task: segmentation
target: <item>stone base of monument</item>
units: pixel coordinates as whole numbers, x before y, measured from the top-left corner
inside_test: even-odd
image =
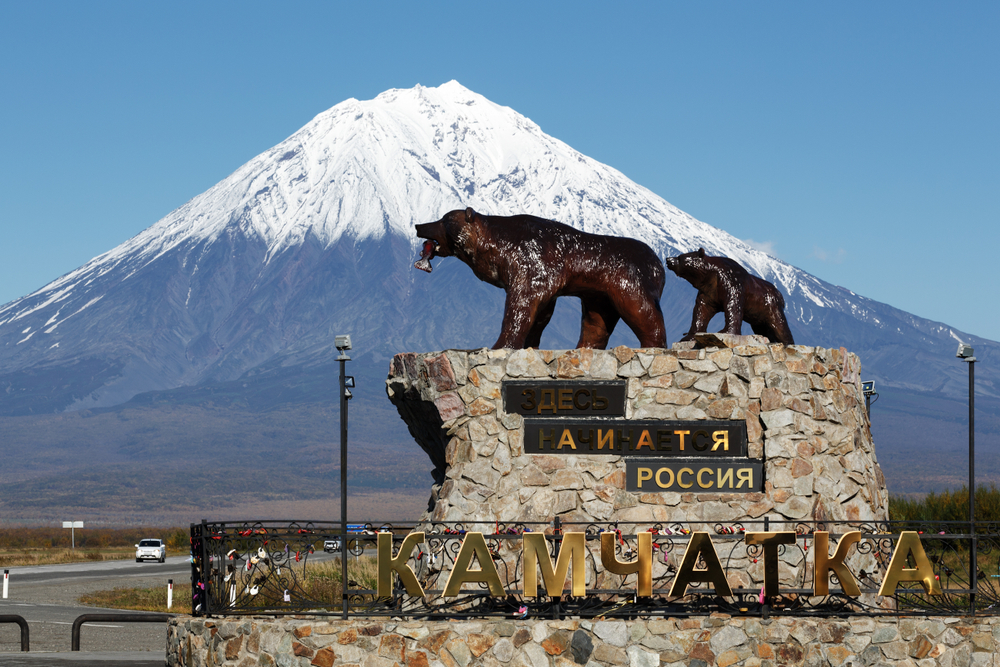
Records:
[[[860,384],[860,359],[846,350],[772,344],[757,336],[699,334],[695,341],[669,349],[467,350],[399,354],[393,359],[387,383],[388,396],[435,467],[435,480],[423,529],[435,533],[434,524],[461,524],[468,530],[493,531],[493,526],[532,530],[555,520],[580,527],[613,524],[625,533],[652,531],[658,536],[699,531],[717,536],[745,531],[846,532],[832,522],[852,522],[865,533],[880,532],[875,523],[887,519],[888,497],[872,440]],[[735,587],[749,589],[762,586],[763,562],[741,544],[717,545]],[[782,550],[780,579],[805,584],[811,565],[803,547]],[[875,571],[879,565],[872,553],[854,552],[847,562],[855,573]],[[504,572],[518,572],[519,544],[493,554]],[[428,587],[444,588],[434,570],[441,562],[415,564]],[[654,576],[662,582],[683,551],[657,558]]]
[[[870,573],[886,568],[893,541],[878,539],[886,529],[888,499],[864,407],[858,357],[842,349],[773,345],[757,337],[707,334],[674,349],[546,350],[451,350],[394,357],[387,382],[387,393],[434,467],[435,482],[428,507],[413,530],[427,535],[407,561],[427,595],[405,611],[412,620],[385,617],[394,609],[371,602],[382,616],[335,621],[328,616],[177,618],[168,626],[167,665],[264,665],[453,667],[731,665],[989,665],[1000,650],[1000,621],[993,618],[862,616],[815,618],[810,613],[891,612],[892,598],[876,598]],[[565,546],[573,531],[586,532],[586,595],[548,606],[524,597],[525,534],[543,532]],[[479,531],[490,541],[489,552],[476,557],[495,562],[506,597],[484,608],[492,617],[476,619],[426,620],[477,613],[474,604],[441,594],[463,539]],[[813,598],[813,559],[820,533],[842,534],[853,529],[868,535],[843,561],[867,591],[838,609],[845,597]],[[675,597],[669,590],[692,532],[710,535],[734,594],[722,602],[704,582]],[[598,539],[614,531],[617,552],[610,557],[623,563],[637,557],[639,532],[653,534],[652,596],[635,599],[638,575],[610,575]],[[777,548],[778,596],[763,596],[766,555],[743,538],[749,532],[794,534],[794,540]],[[466,583],[465,593],[484,600],[483,586]]]
[[[426,521],[550,521],[557,515],[568,521],[700,521],[713,524],[770,518],[776,521],[874,521],[887,519],[887,491],[875,453],[860,385],[860,361],[846,350],[770,344],[758,336],[699,334],[694,345],[677,344],[674,349],[546,350],[453,350],[395,355],[387,382],[388,393],[419,445],[429,454],[437,478]],[[582,411],[559,407],[594,403],[593,396],[546,394],[545,386],[588,387],[590,381],[616,381],[625,386],[624,420],[736,421],[746,425],[747,452],[741,457],[763,464],[763,478],[732,492],[700,488],[696,478],[663,490],[653,478],[634,491],[626,490],[626,462],[631,454],[648,454],[653,451],[634,451],[637,441],[611,455],[576,441],[580,427],[597,428],[601,422],[583,417],[572,422],[574,440],[528,451],[525,445],[525,411],[506,404],[501,390],[510,381],[539,386],[530,409],[533,417],[571,418]],[[654,461],[700,457],[704,442],[684,442],[672,433],[672,450]]]
[[[993,665],[1000,648],[1000,619],[930,617],[897,619],[854,617],[841,619],[739,618],[716,615],[685,619],[524,621],[504,620],[444,622],[331,621],[320,617],[207,619],[177,618],[169,624],[166,663],[169,667],[244,666],[387,667],[579,667],[651,667],[799,665],[947,665],[956,667]]]

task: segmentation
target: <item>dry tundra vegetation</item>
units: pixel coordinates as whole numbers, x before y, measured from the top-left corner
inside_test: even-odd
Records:
[[[153,588],[133,588],[119,587],[82,596],[79,600],[81,604],[106,608],[146,611],[167,611],[167,587],[160,586]],[[311,600],[328,601],[328,608],[337,609],[341,604],[341,560],[335,559],[298,568],[297,578],[301,583],[303,595]],[[376,588],[377,564],[374,557],[364,556],[348,561],[348,579],[358,584],[363,590]],[[191,584],[174,586],[172,613],[191,613]]]
[[[939,493],[930,493],[925,496],[915,498],[907,496],[890,496],[889,515],[892,520],[907,521],[969,521],[969,490],[966,485],[957,490]],[[1000,490],[993,484],[977,485],[975,495],[975,521],[994,523],[1000,521]]]
[[[86,528],[76,530],[76,550],[70,549],[70,531],[55,527],[34,528],[0,528],[0,567],[61,563],[92,560],[109,560],[133,558],[135,544],[144,537],[158,537],[167,541],[168,553],[174,555],[187,554],[189,545],[189,537],[187,528]],[[917,521],[962,521],[968,518],[968,488],[963,487],[957,490],[929,494],[921,498],[894,496],[890,497],[890,515],[894,520]],[[160,586],[153,588],[117,588],[88,595],[80,599],[82,604],[112,608],[157,611],[166,611],[166,587]],[[332,606],[338,605],[340,598],[340,560],[311,564],[302,579],[304,591],[311,599],[330,600]],[[993,485],[978,487],[976,491],[976,520],[986,522],[1000,522],[1000,489]],[[350,560],[348,577],[360,583],[362,588],[375,588],[376,564],[371,557]],[[190,611],[190,586],[186,584],[175,585],[173,612],[184,613]]]
[[[931,493],[922,498],[890,496],[890,515],[894,520],[915,521],[941,520],[960,521],[968,518],[968,488],[964,487],[955,491],[946,491],[939,494]],[[154,611],[166,611],[166,590],[163,586],[155,588],[120,588],[96,593],[79,599],[82,604],[112,608]],[[305,594],[313,600],[330,600],[330,606],[335,608],[340,605],[341,577],[340,560],[311,564],[301,579]],[[976,488],[977,521],[1000,522],[1000,489],[992,485]],[[361,588],[374,589],[376,585],[377,564],[371,556],[349,561],[349,578],[359,583]],[[173,612],[190,614],[190,585],[175,586]],[[959,546],[954,557],[960,558],[963,547]]]
[[[75,530],[76,549],[71,548],[70,531],[59,527],[36,527],[32,528],[0,528],[0,567],[68,563],[72,562],[129,559],[134,557],[135,545],[141,539],[151,537],[166,540],[169,555],[185,555],[189,553],[189,530],[185,528],[85,528]],[[83,605],[133,610],[166,611],[167,597],[166,585],[150,588],[119,587],[82,596],[79,600]],[[340,605],[341,579],[340,559],[319,563],[310,563],[307,570],[300,573],[304,594],[313,600],[329,600],[332,608]],[[364,588],[374,588],[377,567],[374,558],[362,557],[349,560],[349,579],[356,581]],[[179,583],[174,586],[172,613],[190,613],[191,584]]]
[[[339,372],[335,364],[312,373],[284,369],[235,382],[143,394],[116,408],[42,414],[45,406],[33,404],[34,414],[17,416],[0,414],[0,454],[5,462],[0,469],[0,517],[18,517],[28,525],[50,519],[59,508],[76,508],[79,519],[117,517],[161,525],[185,525],[203,518],[207,507],[213,516],[242,517],[249,506],[255,518],[312,517],[325,520],[335,508],[339,477],[339,404],[330,402]],[[368,519],[412,520],[426,507],[433,467],[385,397],[385,363],[353,371],[358,383],[350,409],[350,494],[397,496],[397,501],[369,507]],[[328,503],[328,509],[322,513],[300,514],[308,503]],[[288,507],[293,501],[303,508]]]
[[[0,567],[54,564],[84,561],[119,560],[134,558],[135,546],[142,538],[158,538],[166,541],[169,555],[188,554],[189,533],[187,528],[87,528],[75,530],[75,549],[71,543],[71,531],[60,527],[9,528],[0,528]]]

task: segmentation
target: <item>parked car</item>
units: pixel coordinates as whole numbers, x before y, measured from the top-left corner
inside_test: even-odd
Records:
[[[159,539],[143,539],[136,545],[136,562],[140,562],[144,560],[156,560],[161,563],[165,562],[166,552],[166,547],[164,542]]]
[[[341,548],[341,542],[340,538],[333,538],[335,539],[324,540],[324,551],[330,553],[336,553],[340,552]]]

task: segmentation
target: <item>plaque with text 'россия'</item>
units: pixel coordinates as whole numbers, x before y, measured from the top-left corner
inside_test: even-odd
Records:
[[[667,492],[690,493],[694,492],[711,493],[747,493],[761,491],[763,486],[763,463],[757,460],[690,458],[657,463],[646,459],[626,459],[626,490],[635,493]]]
[[[530,454],[599,455],[667,457],[747,457],[746,425],[744,421],[666,421],[644,420],[592,420],[575,418],[559,419],[542,419],[525,417],[524,422],[524,452]]]
[[[528,416],[549,416],[623,417],[625,413],[626,385],[625,381],[592,381],[584,383],[561,381],[533,381],[504,381],[503,386],[504,408],[507,413]]]

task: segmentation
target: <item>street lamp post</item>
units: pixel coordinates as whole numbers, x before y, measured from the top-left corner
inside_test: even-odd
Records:
[[[348,597],[346,593],[348,583],[347,568],[347,453],[348,429],[348,401],[352,396],[349,387],[354,387],[354,378],[346,375],[346,363],[350,358],[345,351],[352,349],[350,335],[337,335],[335,339],[335,345],[339,353],[337,359],[340,363],[340,379],[339,383],[340,397],[340,415],[341,437],[340,462],[341,480],[341,543],[342,565],[342,617],[345,621],[348,616]]]
[[[971,540],[970,557],[970,580],[971,584],[970,603],[970,609],[974,615],[975,609],[975,593],[978,584],[977,551],[977,542],[975,526],[975,470],[974,425],[974,365],[976,361],[973,347],[966,344],[960,344],[956,356],[968,363],[969,371],[969,515]]]

